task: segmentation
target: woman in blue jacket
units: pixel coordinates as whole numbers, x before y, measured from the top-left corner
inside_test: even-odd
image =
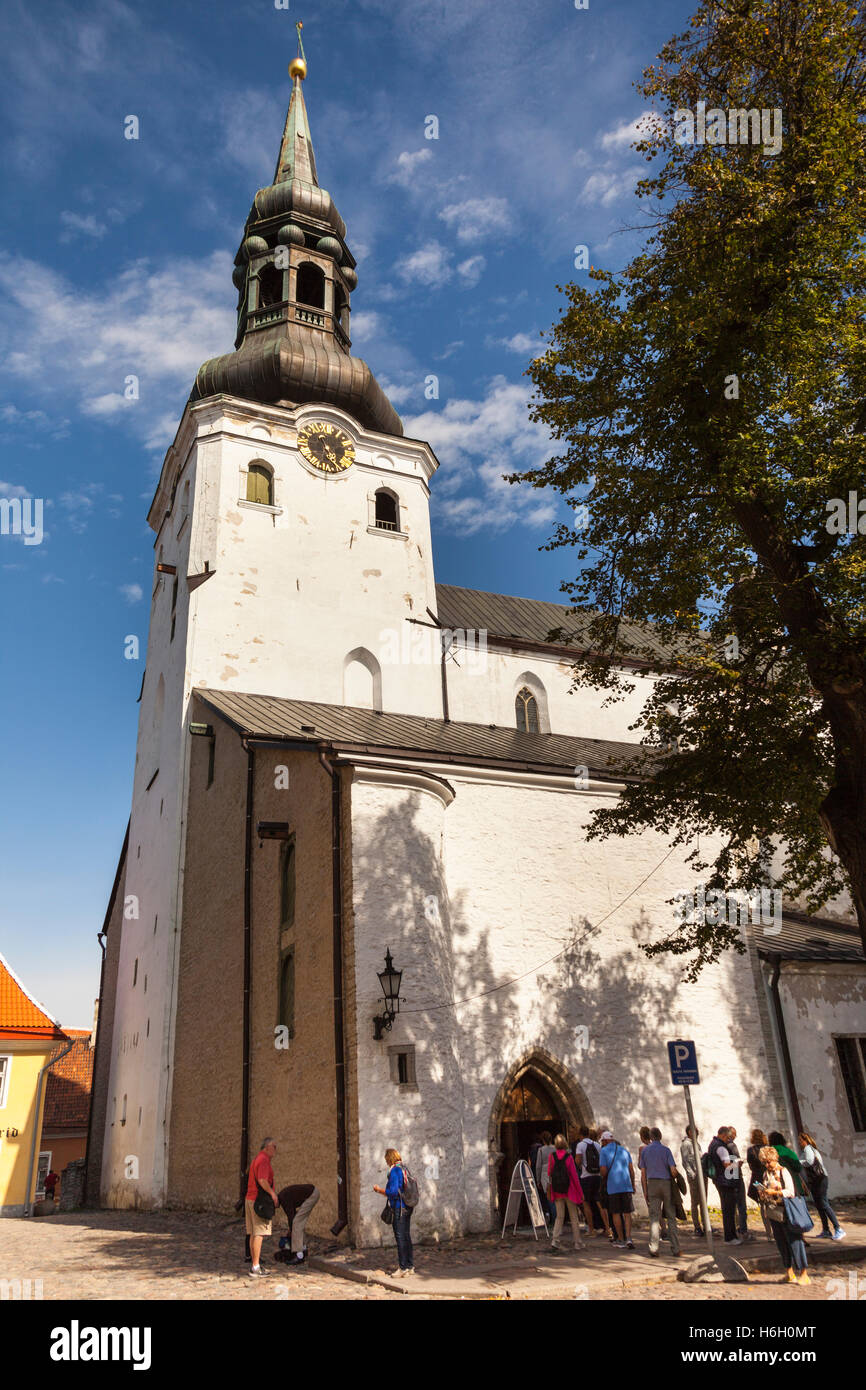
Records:
[[[393,1227],[398,1255],[398,1269],[393,1272],[392,1277],[403,1277],[414,1274],[413,1250],[410,1232],[410,1224],[412,1211],[403,1200],[402,1193],[405,1181],[405,1173],[400,1153],[396,1149],[390,1148],[385,1151],[385,1160],[389,1168],[387,1183],[384,1188],[374,1185],[373,1191],[385,1196],[393,1214]]]

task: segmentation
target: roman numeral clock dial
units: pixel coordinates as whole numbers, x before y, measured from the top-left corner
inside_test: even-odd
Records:
[[[305,427],[298,435],[298,446],[305,459],[322,473],[338,473],[347,470],[354,461],[354,447],[352,441],[335,425],[324,422],[314,422]]]

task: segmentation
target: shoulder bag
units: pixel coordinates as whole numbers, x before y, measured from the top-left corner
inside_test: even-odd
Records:
[[[275,1213],[275,1204],[270,1194],[265,1191],[256,1178],[257,1190],[257,1196],[254,1203],[254,1212],[264,1221],[271,1221]]]

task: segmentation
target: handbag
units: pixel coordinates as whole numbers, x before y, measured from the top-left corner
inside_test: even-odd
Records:
[[[254,1203],[254,1212],[264,1221],[271,1221],[275,1213],[275,1204],[272,1198],[262,1187],[257,1180],[257,1196]]]
[[[783,1201],[786,1227],[791,1236],[799,1237],[812,1229],[814,1224],[807,1207],[805,1198],[801,1196],[785,1197]]]
[[[675,1178],[675,1182],[680,1194],[685,1195],[687,1190],[686,1180],[678,1170]]]
[[[393,1225],[394,1216],[393,1209],[388,1201],[380,1214],[381,1221],[387,1225]]]

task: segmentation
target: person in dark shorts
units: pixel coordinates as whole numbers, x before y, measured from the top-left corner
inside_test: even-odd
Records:
[[[631,1237],[631,1220],[634,1209],[633,1197],[634,1189],[634,1166],[630,1153],[615,1140],[610,1130],[602,1132],[601,1141],[603,1145],[600,1155],[601,1174],[606,1183],[607,1205],[613,1227],[617,1238],[614,1242],[616,1248],[635,1250],[634,1243]]]
[[[601,1183],[600,1160],[600,1146],[592,1134],[585,1126],[580,1129],[580,1137],[575,1146],[574,1154],[584,1198],[583,1209],[589,1233],[593,1238],[601,1230],[609,1237],[609,1222],[606,1208],[599,1201]]]

